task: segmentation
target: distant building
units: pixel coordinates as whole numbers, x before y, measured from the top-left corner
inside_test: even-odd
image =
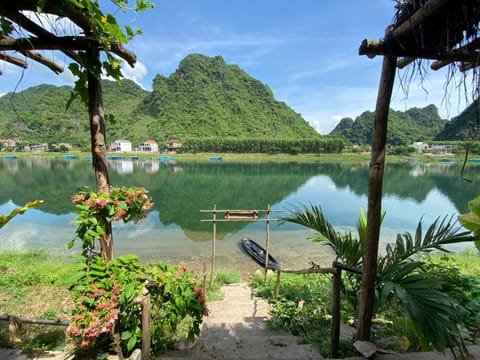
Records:
[[[169,139],[167,143],[168,143],[168,148],[167,146],[168,151],[175,151],[179,149],[182,145],[178,140],[174,139]]]
[[[41,152],[48,151],[49,147],[47,143],[42,143],[44,144],[30,145],[29,147],[29,151],[34,152]]]
[[[433,153],[434,154],[443,154],[452,153],[455,148],[455,145],[447,144],[439,144],[437,145],[431,145],[429,148],[429,152]]]
[[[415,142],[410,146],[415,148],[418,152],[437,154],[441,154],[452,153],[455,148],[455,145],[449,144],[430,144],[422,142]]]
[[[419,142],[415,142],[410,146],[416,149],[416,151],[421,153],[427,150],[428,150],[429,146],[427,143]]]
[[[132,145],[130,141],[129,140],[125,140],[119,139],[120,140],[116,140],[112,145],[111,150],[117,152],[131,152],[132,150]]]
[[[148,140],[141,144],[139,145],[138,150],[142,152],[146,152],[157,153],[159,149],[158,144],[155,140]]]
[[[16,141],[12,139],[0,139],[0,144],[2,144],[1,148],[2,147],[8,149],[12,149],[16,147]]]

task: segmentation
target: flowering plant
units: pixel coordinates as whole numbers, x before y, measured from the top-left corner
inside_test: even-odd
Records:
[[[147,211],[151,209],[153,205],[151,198],[148,195],[148,191],[142,187],[111,187],[109,193],[101,192],[95,192],[87,186],[84,190],[80,191],[72,196],[72,201],[76,206],[76,212],[77,216],[73,223],[77,225],[76,236],[73,240],[68,243],[68,248],[72,247],[76,238],[80,238],[83,243],[84,256],[89,250],[93,250],[95,239],[98,239],[105,234],[107,224],[112,221],[122,221],[126,223],[133,220],[137,224],[143,219],[147,217]]]
[[[141,292],[142,286],[138,279],[138,275],[141,269],[138,259],[135,255],[124,255],[106,263],[100,256],[95,257],[91,263],[83,262],[76,265],[76,271],[70,280],[70,290],[74,303],[70,308],[71,322],[67,329],[70,349],[81,349],[90,348],[96,345],[98,339],[103,336],[114,339],[114,333],[119,332],[121,327],[126,327],[122,318],[122,313],[133,313],[135,318],[141,319],[139,306],[133,301]]]
[[[70,288],[74,303],[71,309],[71,323],[67,329],[70,349],[82,349],[94,347],[103,335],[119,343],[119,352],[128,353],[141,344],[141,307],[137,299],[142,295],[144,283],[156,284],[147,290],[151,296],[151,349],[154,353],[165,349],[179,337],[185,337],[191,340],[199,333],[203,315],[207,314],[205,295],[202,290],[200,279],[184,265],[172,266],[160,262],[147,264],[142,266],[135,255],[122,255],[106,263],[99,255],[88,265],[83,262],[77,265],[77,271],[70,280],[72,284]]]

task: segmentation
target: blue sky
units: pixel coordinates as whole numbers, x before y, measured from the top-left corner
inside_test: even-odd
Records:
[[[227,64],[235,64],[252,76],[270,87],[276,99],[285,102],[322,134],[328,134],[342,117],[356,117],[366,110],[374,111],[382,63],[381,56],[373,59],[358,55],[358,48],[364,38],[377,39],[382,37],[385,29],[393,21],[395,0],[346,1],[328,0],[242,0],[153,0],[156,7],[138,15],[114,13],[122,23],[142,29],[143,33],[126,46],[137,54],[138,64],[133,70],[126,65],[124,74],[149,91],[155,74],[168,76],[175,71],[180,61],[189,54],[198,53],[210,56],[222,55]],[[418,75],[410,83],[407,94],[402,88],[400,79],[408,75],[407,71],[402,71],[397,75],[391,107],[396,110],[405,110],[412,107],[423,107],[432,103],[438,106],[442,118],[452,118],[465,108],[464,95],[458,91],[456,85],[460,79],[450,84],[446,102],[444,85],[447,71],[428,71],[423,83]],[[0,94],[13,91],[19,91],[38,84],[71,85],[74,78],[67,72],[57,75],[40,65],[30,62],[29,68],[24,71],[0,61],[0,69],[4,72],[0,77]],[[55,60],[61,64],[69,60],[59,53],[54,53]]]

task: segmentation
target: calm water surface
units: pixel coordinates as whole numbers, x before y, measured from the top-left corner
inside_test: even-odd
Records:
[[[310,204],[321,206],[330,222],[340,231],[354,230],[359,209],[367,209],[368,166],[364,165],[277,163],[258,163],[240,164],[216,161],[190,163],[185,161],[167,162],[152,160],[121,160],[109,161],[112,185],[143,186],[149,190],[155,204],[154,209],[140,225],[114,223],[114,239],[116,254],[136,253],[144,260],[162,259],[170,263],[187,262],[198,268],[210,261],[213,227],[211,222],[201,221],[212,219],[212,214],[200,210],[251,209],[264,210],[271,206],[273,219],[288,214],[291,209]],[[7,160],[0,158],[0,214],[7,214],[13,209],[35,199],[45,200],[41,206],[15,218],[0,231],[0,250],[16,250],[42,247],[53,253],[73,252],[66,250],[66,245],[74,236],[74,229],[69,223],[74,217],[70,196],[85,185],[95,186],[91,163],[85,157],[75,160],[36,158]],[[382,244],[393,240],[397,233],[409,232],[413,234],[420,218],[427,227],[437,218],[467,212],[467,202],[480,194],[479,165],[469,164],[464,175],[469,181],[462,180],[459,165],[438,163],[432,164],[387,164],[385,173],[383,209],[387,212],[382,229]],[[326,248],[308,241],[309,230],[292,224],[270,221],[271,252],[284,267],[308,267],[311,261],[327,266],[333,259],[332,253]],[[247,235],[264,245],[266,236],[266,222],[217,222],[217,266],[234,266],[246,272],[259,268],[237,247],[240,236]]]

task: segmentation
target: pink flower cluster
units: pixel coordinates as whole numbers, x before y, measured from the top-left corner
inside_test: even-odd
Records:
[[[119,308],[118,297],[121,286],[118,282],[110,289],[99,288],[94,281],[85,296],[80,296],[77,303],[71,307],[72,315],[70,324],[67,328],[67,333],[70,337],[72,341],[71,347],[87,348],[93,346],[96,340],[101,334],[110,333],[119,315]]]

